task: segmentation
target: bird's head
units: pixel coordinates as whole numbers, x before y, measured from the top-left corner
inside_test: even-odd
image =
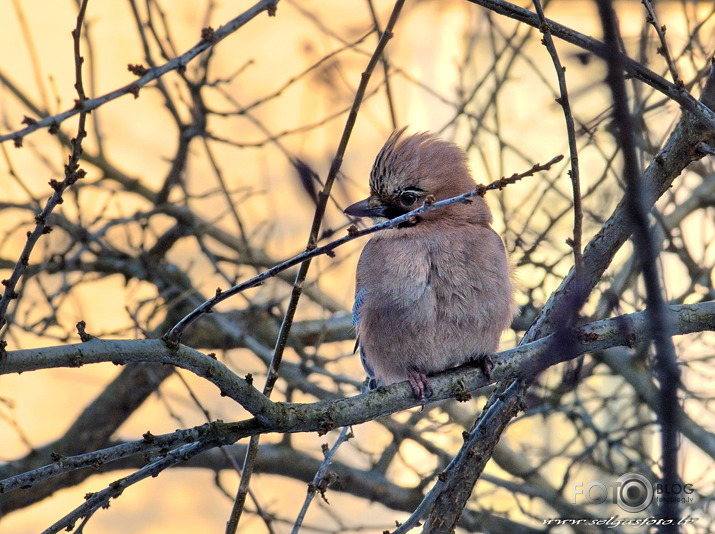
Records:
[[[477,186],[469,173],[466,154],[462,148],[426,132],[403,137],[405,127],[392,133],[377,156],[370,174],[370,197],[348,207],[344,212],[350,216],[392,219],[413,210],[422,205],[428,197],[433,201],[439,201],[471,191]],[[427,220],[435,220],[458,217],[467,217],[474,222],[489,224],[492,218],[488,207],[482,198],[476,197],[470,205],[458,204],[426,213],[421,217]]]

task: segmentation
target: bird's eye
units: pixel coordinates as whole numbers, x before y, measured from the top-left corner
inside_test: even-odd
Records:
[[[418,197],[415,193],[407,191],[400,193],[400,200],[403,205],[407,206],[411,206],[417,201]]]

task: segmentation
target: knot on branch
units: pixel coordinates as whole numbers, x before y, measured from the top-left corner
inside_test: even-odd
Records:
[[[322,436],[326,434],[330,431],[335,429],[336,425],[330,416],[326,414],[324,418],[320,421],[318,431],[318,436]]]
[[[164,334],[161,339],[170,352],[175,353],[177,352],[180,344],[180,339],[175,339],[171,337],[167,334]]]
[[[128,71],[133,74],[140,77],[144,75],[148,72],[148,69],[141,64],[128,64],[127,67]]]
[[[326,504],[330,504],[326,497],[327,489],[338,480],[338,476],[336,472],[330,471],[320,478],[316,485],[312,482],[308,484],[309,491],[313,493],[319,493],[321,497]]]
[[[210,26],[201,29],[201,37],[202,41],[208,42],[211,43],[215,41],[216,39],[215,33],[214,29]]]
[[[81,341],[86,342],[96,338],[95,337],[86,332],[86,323],[83,319],[76,324],[77,331]]]

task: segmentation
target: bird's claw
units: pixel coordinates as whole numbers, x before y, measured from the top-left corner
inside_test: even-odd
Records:
[[[415,396],[420,402],[423,410],[428,397],[432,396],[433,392],[432,385],[424,373],[418,372],[410,372],[408,378],[410,385]]]
[[[494,363],[490,354],[480,354],[472,359],[472,362],[478,366],[481,370],[487,380],[491,380],[491,373],[494,367]]]

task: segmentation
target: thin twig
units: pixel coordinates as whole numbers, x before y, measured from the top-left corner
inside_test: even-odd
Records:
[[[383,70],[384,76],[385,94],[390,114],[391,124],[393,130],[398,128],[398,123],[391,86],[390,69],[389,62],[385,53],[383,53],[380,58]],[[379,20],[375,8],[373,0],[367,0],[368,6],[373,23],[373,24],[380,40],[382,37],[382,31],[380,28]]]
[[[672,77],[674,84],[679,87],[683,87],[684,84],[678,73],[677,68],[670,52],[665,35],[667,26],[659,24],[654,8],[650,0],[641,0],[641,2],[647,11],[646,22],[652,25],[660,41],[660,46],[657,51],[665,60]]]
[[[539,28],[543,35],[543,42],[551,57],[557,76],[561,96],[555,100],[562,106],[565,119],[569,145],[571,169],[569,173],[572,184],[574,223],[573,221],[573,237],[567,241],[573,250],[575,274],[576,278],[580,281],[583,271],[582,240],[582,228],[583,214],[580,184],[578,148],[576,138],[574,119],[571,109],[565,75],[565,67],[561,64],[540,0],[532,0],[541,23]]]
[[[127,94],[138,95],[138,91],[152,81],[159,79],[168,72],[185,68],[188,63],[205,51],[234,32],[264,11],[273,12],[279,0],[262,0],[252,7],[214,31],[211,41],[204,39],[183,54],[170,60],[163,65],[148,69],[135,81],[96,98],[85,100],[81,109],[76,106],[61,113],[43,118],[19,130],[0,136],[0,142],[19,139],[42,128],[57,128],[61,123],[75,115],[92,111],[109,102]]]
[[[622,68],[630,75],[642,81],[678,103],[710,128],[715,130],[715,113],[702,103],[697,100],[683,88],[669,82],[649,69],[639,62],[629,57],[619,53]],[[561,39],[591,52],[600,57],[604,58],[608,52],[606,45],[602,42],[573,30],[550,19],[546,19],[551,34]],[[477,4],[497,13],[514,19],[528,25],[538,28],[541,23],[537,14],[504,0],[466,0],[472,3]]]
[[[687,165],[702,158],[704,153],[696,149],[703,142],[709,142],[713,139],[715,130],[711,130],[691,114],[683,113],[675,128],[643,173],[644,181],[651,186],[644,190],[644,200],[650,207],[668,190]],[[581,291],[585,299],[601,279],[604,272],[610,265],[616,253],[631,235],[631,228],[628,222],[630,209],[624,198],[614,210],[598,232],[589,242],[584,249],[585,276],[581,283]],[[576,279],[572,269],[544,305],[538,316],[519,343],[527,343],[551,333],[555,330],[571,305],[571,296],[576,293]],[[711,66],[709,74],[701,95],[701,102],[709,108],[715,108],[715,68]]]
[[[144,434],[143,439],[120,444],[96,451],[65,457],[57,457],[53,463],[0,480],[0,493],[7,493],[22,488],[30,488],[43,481],[59,475],[86,468],[98,469],[106,464],[139,454],[145,454],[161,450],[166,451],[172,448],[202,439],[205,435],[212,435],[211,424],[205,424],[201,426],[178,431],[163,435],[154,435],[149,432]]]
[[[100,492],[87,494],[85,503],[78,507],[45,530],[42,534],[53,534],[65,529],[70,531],[79,519],[91,517],[98,509],[107,505],[111,499],[119,497],[125,489],[149,477],[155,476],[166,469],[176,464],[187,460],[212,447],[214,443],[198,441],[181,446],[160,459],[151,463],[128,476],[113,482],[106,488]]]
[[[312,73],[326,64],[345,51],[355,49],[373,33],[372,29],[356,39],[328,53],[296,75],[292,76],[277,89],[270,93],[244,106],[238,106],[238,111],[222,112],[212,110],[212,113],[221,116],[240,115],[244,115],[256,108],[265,104],[283,95],[290,87],[294,86],[297,82],[302,80]]]
[[[50,103],[45,86],[45,79],[41,72],[40,66],[40,62],[28,23],[20,0],[12,0],[12,4],[26,45],[26,49],[29,56],[35,82],[35,88],[39,94],[39,98],[46,110],[49,109]]]
[[[320,493],[322,498],[327,502],[325,495],[327,488],[333,481],[328,470],[339,447],[345,442],[353,437],[350,427],[345,426],[342,430],[338,438],[331,449],[327,450],[327,444],[325,445],[324,458],[311,483],[309,483],[307,494],[302,507],[297,517],[292,530],[292,534],[298,534],[301,527],[309,506],[317,493]]]

